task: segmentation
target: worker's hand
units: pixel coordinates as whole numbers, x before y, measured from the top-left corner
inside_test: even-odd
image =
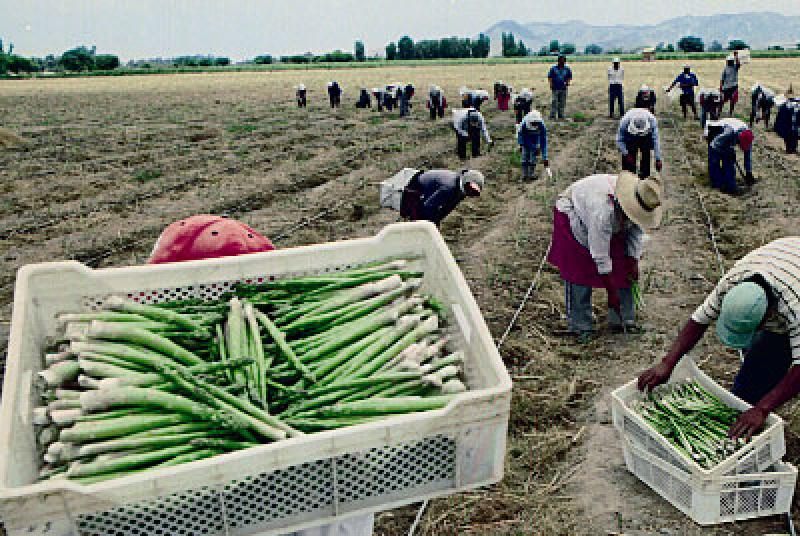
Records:
[[[673,369],[666,362],[662,362],[643,372],[639,377],[637,383],[639,390],[651,390],[658,386],[667,382],[672,374]]]
[[[635,165],[636,162],[635,157],[632,153],[628,153],[623,157],[626,163],[630,165]]]
[[[663,165],[661,160],[656,160],[655,165],[657,171],[660,172],[662,171]]]
[[[729,438],[734,439],[744,438],[747,441],[761,430],[766,420],[769,412],[757,406],[755,406],[741,414],[729,431]]]
[[[640,276],[639,271],[638,262],[633,261],[630,270],[630,277],[631,281],[638,281]]]

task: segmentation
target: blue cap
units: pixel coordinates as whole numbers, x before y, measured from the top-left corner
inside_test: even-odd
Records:
[[[749,347],[758,328],[762,322],[768,306],[767,294],[760,285],[752,282],[744,282],[733,287],[724,297],[720,314],[716,324],[716,331],[719,338],[725,345],[734,348],[741,349]]]

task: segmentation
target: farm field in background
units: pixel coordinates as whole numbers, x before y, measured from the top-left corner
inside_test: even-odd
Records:
[[[398,216],[378,206],[377,183],[403,167],[460,169],[448,112],[444,121],[430,122],[423,103],[430,83],[442,85],[451,107],[458,106],[460,85],[490,89],[495,80],[533,88],[536,108],[548,112],[547,64],[504,64],[77,78],[0,81],[0,125],[28,140],[23,150],[0,149],[0,318],[9,321],[15,272],[22,264],[71,258],[98,267],[143,263],[160,231],[171,221],[197,213],[220,213],[239,218],[286,247],[371,235]],[[661,89],[679,73],[683,61],[626,62],[626,102],[631,104],[636,90],[643,82],[658,88],[668,207],[662,228],[651,236],[642,270],[645,335],[626,336],[605,334],[585,347],[552,335],[562,325],[563,291],[557,274],[546,266],[542,282],[500,352],[516,378],[504,482],[492,488],[431,503],[418,534],[531,534],[549,534],[593,535],[617,532],[626,534],[743,535],[782,532],[782,518],[700,529],[626,472],[618,439],[611,426],[608,393],[662,355],[679,326],[717,281],[718,270],[695,187],[704,195],[727,266],[753,248],[779,236],[795,233],[800,210],[800,158],[783,155],[781,140],[757,125],[754,170],[760,181],[752,195],[735,200],[706,188],[706,148],[697,121],[683,121],[677,103],[671,104]],[[468,164],[485,172],[488,186],[480,200],[467,199],[444,223],[441,230],[466,276],[495,338],[500,337],[535,273],[549,241],[553,200],[570,182],[594,172],[617,172],[620,160],[614,143],[617,121],[608,120],[606,63],[576,63],[568,104],[569,121],[548,124],[554,179],[521,183],[512,114],[487,103],[485,112],[496,147]],[[749,114],[749,86],[758,81],[781,93],[791,84],[800,92],[800,59],[760,59],[742,68],[740,114]],[[354,109],[358,88],[412,82],[417,89],[411,118]],[[708,336],[693,355],[723,384],[729,384],[739,359]],[[407,509],[380,514],[376,534],[405,535],[416,511]],[[787,461],[800,464],[800,422],[796,403],[779,412],[789,420]],[[722,65],[718,59],[692,62],[703,88],[717,86]],[[324,85],[335,76],[344,89],[342,109],[330,111]],[[296,109],[293,87],[302,82],[309,88],[309,109]],[[604,300],[597,292],[596,315],[604,321]],[[0,326],[4,348],[7,323]]]

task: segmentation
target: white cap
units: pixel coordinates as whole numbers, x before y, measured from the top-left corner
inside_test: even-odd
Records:
[[[533,110],[527,114],[523,119],[523,121],[527,127],[531,127],[537,123],[543,123],[543,119],[541,114],[538,110]]]
[[[612,63],[621,63],[621,59],[619,57],[615,57],[614,59],[613,57]]]
[[[647,84],[643,84],[640,89],[640,91],[650,91],[651,89]]]
[[[306,88],[306,86],[302,83],[297,86],[298,91],[299,90],[305,90]]]
[[[482,191],[485,184],[485,178],[483,174],[479,171],[475,170],[469,170],[462,173],[460,179],[460,187],[463,192],[467,183],[475,183]]]
[[[525,98],[531,98],[532,96],[532,91],[528,88],[522,88],[522,90],[520,92],[520,96],[524,97]]]
[[[726,61],[735,61],[735,59],[736,59],[734,55],[729,55],[728,57],[727,55]]]

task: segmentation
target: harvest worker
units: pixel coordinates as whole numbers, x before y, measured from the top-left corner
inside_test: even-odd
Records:
[[[650,113],[655,114],[655,109],[657,101],[656,91],[646,84],[638,90],[635,101],[634,107],[648,110]]]
[[[340,107],[342,90],[337,81],[332,81],[328,83],[327,89],[329,96],[330,104],[331,108],[335,108]]]
[[[583,343],[590,338],[593,331],[592,306],[591,297],[593,288],[605,288],[608,298],[608,321],[612,331],[638,331],[635,321],[635,307],[631,288],[632,282],[638,280],[638,262],[643,252],[644,230],[658,227],[662,216],[662,186],[657,178],[639,179],[631,173],[624,172],[619,175],[593,175],[579,180],[561,193],[554,208],[554,227],[548,261],[558,268],[565,283],[565,294],[569,333],[578,336]]]
[[[305,84],[299,84],[296,88],[296,97],[297,103],[299,108],[305,108],[307,105],[307,92]]]
[[[716,89],[701,89],[698,94],[698,98],[701,110],[700,117],[701,127],[705,129],[707,121],[710,119],[715,121],[719,119],[721,102],[722,102],[722,94]]]
[[[552,100],[550,114],[550,119],[556,119],[556,115],[560,119],[565,118],[565,110],[568,90],[573,78],[571,69],[566,64],[566,56],[562,54],[558,58],[556,65],[552,66],[548,74],[548,80],[552,95]]]
[[[355,106],[360,109],[371,108],[371,98],[369,93],[366,88],[361,88],[359,98]]]
[[[661,362],[640,375],[638,381],[639,389],[651,389],[668,381],[681,359],[695,347],[711,324],[716,323],[715,331],[721,342],[731,348],[745,350],[744,359],[734,380],[732,393],[754,406],[741,414],[729,431],[731,437],[748,439],[762,428],[767,416],[800,392],[800,323],[800,237],[786,237],[767,244],[751,252],[738,261],[722,278],[703,304],[693,313]]]
[[[679,74],[668,88],[667,92],[671,91],[677,84],[681,90],[680,103],[684,119],[687,118],[688,107],[691,107],[695,118],[698,119],[697,109],[695,103],[695,89],[699,84],[697,77],[691,70],[690,64],[684,64],[683,72]]]
[[[757,83],[751,90],[751,112],[749,124],[751,128],[760,120],[764,121],[766,130],[768,130],[771,117],[771,111],[775,104],[776,95],[772,90]]]
[[[515,120],[518,125],[526,115],[531,111],[533,96],[531,90],[527,88],[523,88],[515,99],[514,102]]]
[[[542,117],[538,111],[534,110],[527,114],[520,123],[517,128],[517,137],[522,153],[521,163],[522,167],[522,180],[536,179],[535,171],[537,156],[541,153],[543,163],[546,168],[549,168],[548,152],[547,145],[547,130]]]
[[[482,114],[474,108],[453,110],[453,127],[457,136],[457,151],[458,155],[462,160],[467,158],[467,143],[471,143],[471,151],[472,157],[476,157],[480,156],[481,134],[491,148],[493,144],[485,120]]]
[[[464,170],[457,172],[446,170],[432,170],[416,174],[404,189],[400,215],[413,221],[420,220],[427,220],[439,226],[444,218],[455,209],[460,202],[467,197],[479,197],[485,185],[485,177],[481,172],[474,170]]]
[[[502,81],[497,81],[494,86],[494,97],[497,102],[498,110],[503,111],[508,111],[509,107],[509,103],[511,98],[511,88],[506,84]]]
[[[624,75],[624,70],[621,66],[621,59],[617,57],[612,60],[612,65],[608,70],[609,92],[609,118],[614,118],[614,113],[615,103],[618,104],[620,118],[624,113],[624,93],[623,89]]]
[[[266,252],[276,249],[270,240],[248,226],[238,221],[217,216],[204,214],[189,217],[171,224],[162,232],[156,243],[148,263],[153,264],[170,263],[203,259],[236,256],[244,254]],[[370,536],[373,530],[374,520],[373,514],[366,514],[319,527],[291,533],[285,536]]]
[[[797,154],[798,140],[800,136],[800,98],[789,98],[779,106],[775,124],[775,132],[784,140],[787,154]]]
[[[723,101],[720,108],[723,108],[726,102],[730,102],[730,116],[733,117],[735,106],[739,99],[738,84],[738,77],[741,64],[738,58],[738,51],[734,51],[734,53],[726,58],[726,65],[721,76],[719,88],[723,95]]]
[[[400,117],[405,117],[410,113],[411,103],[415,90],[414,86],[412,84],[408,84],[403,87],[399,89],[398,96],[399,94],[400,110]]]
[[[441,88],[435,84],[429,87],[429,94],[427,104],[430,114],[430,119],[433,120],[444,117],[444,111],[447,106],[446,99]]]
[[[734,118],[726,118],[720,120],[707,122],[705,136],[709,143],[708,161],[709,165],[709,176],[712,187],[720,189],[726,193],[737,196],[743,193],[739,188],[736,181],[736,157],[735,150],[737,145],[741,148],[744,154],[745,181],[748,188],[756,182],[752,172],[752,147],[754,139],[753,131],[741,120]]]
[[[662,167],[658,122],[654,115],[645,109],[635,108],[628,111],[620,122],[616,138],[616,142],[622,156],[622,166],[625,171],[636,173],[637,169],[637,153],[641,153],[641,159],[638,166],[640,179],[650,177],[651,167],[651,151],[654,152],[656,169],[660,172]]]

